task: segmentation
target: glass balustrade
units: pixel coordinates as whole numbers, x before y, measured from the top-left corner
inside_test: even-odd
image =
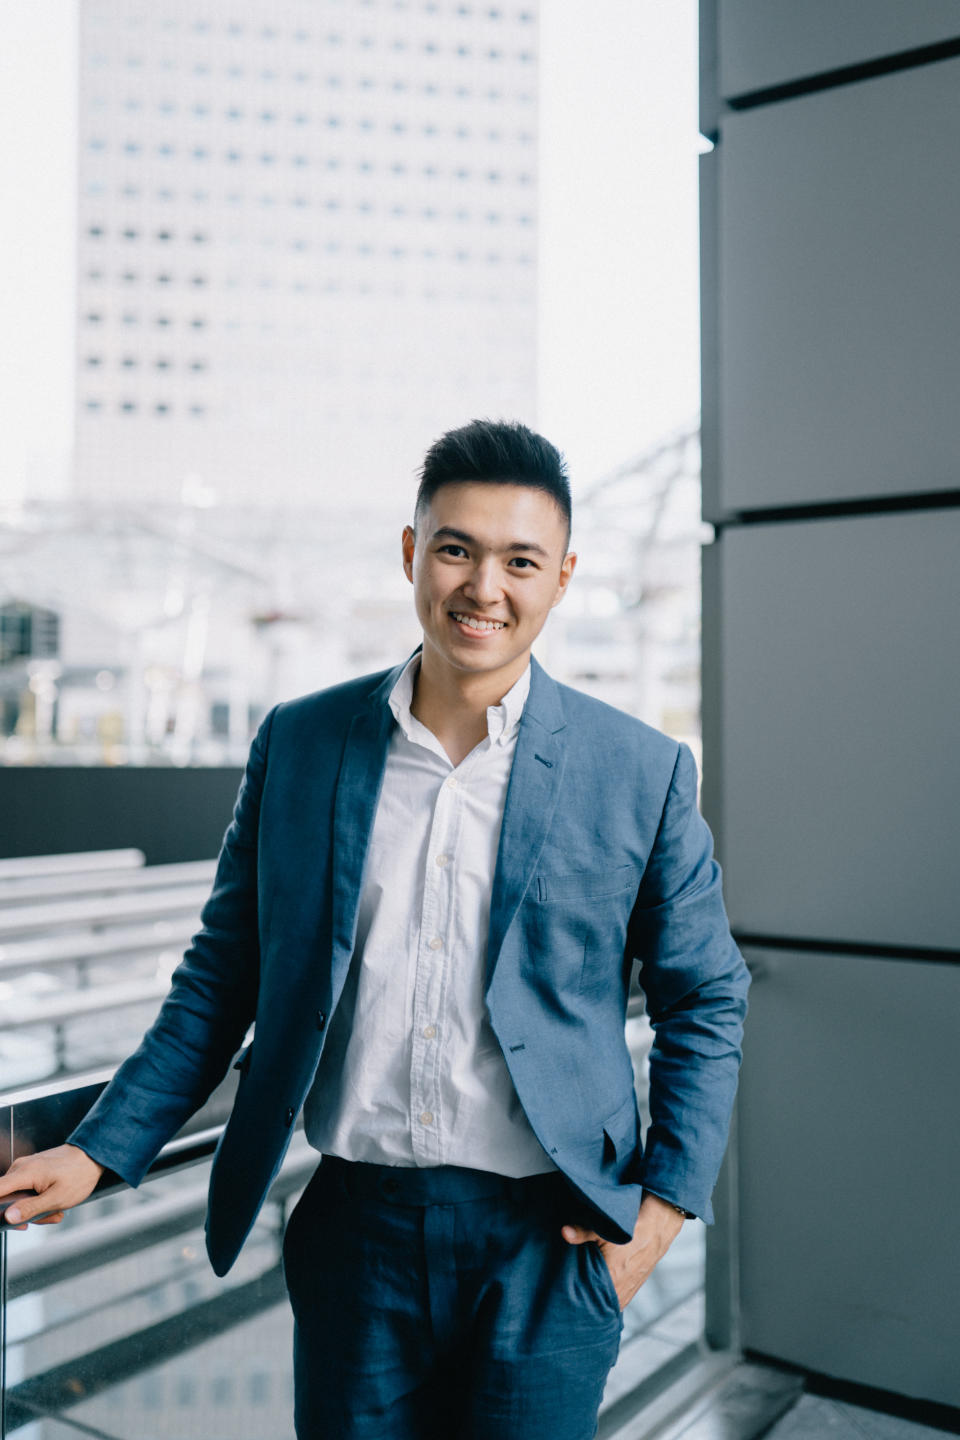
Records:
[[[292,1440],[292,1322],[279,1261],[285,1220],[318,1160],[300,1132],[295,1136],[283,1168],[236,1265],[224,1280],[212,1275],[202,1234],[210,1158],[232,1097],[232,1076],[136,1191],[116,1185],[68,1214],[62,1225],[2,1234],[4,1259],[2,1315],[3,1415],[0,1435],[25,1440],[80,1440],[81,1435],[106,1440],[265,1440]],[[689,1221],[669,1253],[627,1309],[620,1358],[607,1386],[600,1434],[611,1433],[617,1415],[696,1355],[703,1329],[703,1225]],[[0,1097],[0,1140],[5,1157],[59,1142],[94,1099],[106,1077],[100,1074],[79,1085],[75,1078]],[[626,1024],[643,1109],[651,1033],[637,1004]]]

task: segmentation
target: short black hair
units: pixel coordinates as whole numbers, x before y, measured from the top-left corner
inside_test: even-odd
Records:
[[[473,482],[507,483],[543,490],[554,500],[566,523],[565,549],[569,545],[572,509],[569,479],[563,455],[553,444],[518,421],[498,421],[478,419],[441,435],[429,448],[421,468],[415,507],[415,529],[436,491],[446,484]]]

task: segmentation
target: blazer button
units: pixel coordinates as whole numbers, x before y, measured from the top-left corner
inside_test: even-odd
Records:
[[[288,1128],[293,1124],[295,1116],[295,1112],[292,1107],[288,1107],[285,1112],[285,1123]]]
[[[316,1015],[316,1023],[317,1029],[321,1031],[324,1029],[326,1022],[326,1017],[325,1012],[319,1010]]]

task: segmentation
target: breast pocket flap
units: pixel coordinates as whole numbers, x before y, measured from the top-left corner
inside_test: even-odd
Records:
[[[592,899],[617,894],[638,884],[637,871],[633,865],[624,865],[599,871],[571,872],[560,874],[541,874],[537,876],[536,897],[540,902],[553,902],[574,899]]]

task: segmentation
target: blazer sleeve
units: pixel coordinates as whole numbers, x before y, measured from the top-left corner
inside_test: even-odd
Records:
[[[221,1079],[255,1016],[259,976],[257,847],[261,796],[266,772],[269,735],[275,710],[270,712],[255,737],[219,858],[212,891],[201,912],[201,926],[172,977],[170,989],[155,1020],[135,1052],[120,1067],[94,1106],[67,1140],[136,1187],[164,1144],[205,1101]]]
[[[749,973],[730,932],[722,896],[720,867],[714,858],[712,834],[697,808],[697,767],[689,747],[681,743],[651,856],[646,866],[630,924],[631,951],[641,962],[640,980],[655,1036],[650,1058],[650,1122],[640,1174],[642,1186],[709,1222],[713,1219],[711,1197],[724,1153],[738,1078]]]

